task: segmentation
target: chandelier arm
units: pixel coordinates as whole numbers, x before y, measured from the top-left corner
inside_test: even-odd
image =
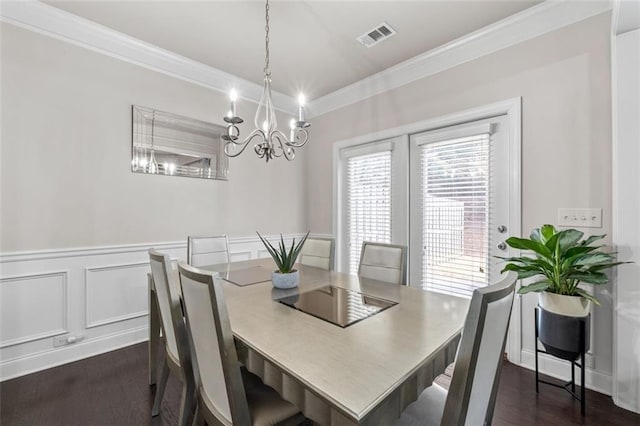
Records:
[[[308,131],[304,128],[296,127],[293,140],[287,140],[286,144],[291,147],[295,148],[299,148],[304,146],[308,142],[309,138]]]
[[[238,142],[231,140],[226,141],[224,150],[226,155],[229,157],[236,157],[243,153],[246,148],[251,141],[255,138],[259,136],[264,140],[264,133],[259,129],[254,129],[242,142]],[[232,153],[231,150],[233,147],[234,151],[236,147],[241,147],[237,153]]]
[[[292,161],[295,157],[295,151],[291,145],[290,142],[285,134],[279,130],[275,130],[272,135],[272,140],[277,140],[278,144],[277,148],[282,152],[278,156],[284,156],[287,160]]]

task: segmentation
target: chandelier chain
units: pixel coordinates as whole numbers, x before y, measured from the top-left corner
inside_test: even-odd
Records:
[[[265,8],[265,20],[266,24],[265,25],[265,66],[264,70],[265,78],[270,78],[269,59],[269,5],[269,1],[267,0]]]

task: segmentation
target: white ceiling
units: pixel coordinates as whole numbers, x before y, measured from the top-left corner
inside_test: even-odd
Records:
[[[293,96],[303,90],[309,99],[315,99],[528,8],[541,1],[477,1],[279,1],[270,4],[271,66],[274,90]],[[261,85],[264,62],[264,1],[57,1],[46,3],[139,39]],[[376,26],[385,20],[397,31],[397,35],[368,50],[354,39]]]

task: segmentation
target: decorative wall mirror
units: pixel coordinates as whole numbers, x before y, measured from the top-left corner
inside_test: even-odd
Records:
[[[144,107],[132,105],[132,172],[142,173],[224,180],[228,180],[228,159],[224,152],[224,146],[219,136],[225,132],[225,128],[211,123]]]

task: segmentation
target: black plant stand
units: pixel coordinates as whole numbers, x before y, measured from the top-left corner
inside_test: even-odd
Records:
[[[539,382],[564,389],[575,398],[581,402],[581,415],[585,416],[585,354],[587,350],[589,337],[588,333],[589,323],[589,317],[579,318],[567,317],[546,311],[539,307],[535,307],[535,359],[536,393],[539,393]],[[538,353],[545,353],[571,362],[571,381],[562,384],[558,384],[546,381],[539,378],[538,358]],[[564,337],[562,331],[572,324],[577,327],[577,341],[569,342],[569,350],[565,347],[558,347],[553,345],[553,342],[549,343],[549,340],[559,341]],[[540,338],[539,322],[541,312],[544,317],[544,320],[553,324],[553,329],[549,334],[549,339]],[[579,367],[581,380],[580,395],[577,394],[575,388],[575,367]],[[538,339],[542,342],[546,350],[538,349]],[[580,357],[580,363],[577,362],[578,356]]]

